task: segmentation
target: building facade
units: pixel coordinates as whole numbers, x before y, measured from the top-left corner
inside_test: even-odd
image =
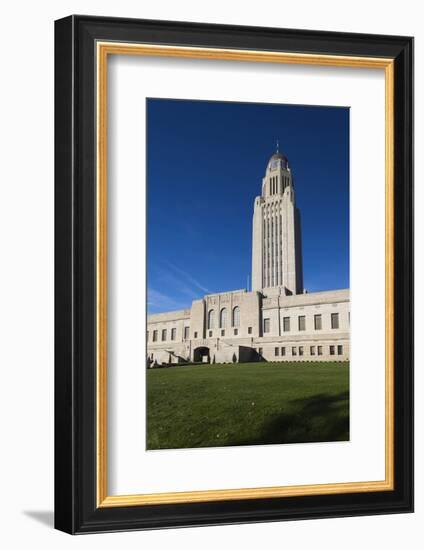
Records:
[[[147,352],[149,364],[164,364],[186,362],[203,362],[220,363],[264,360],[269,361],[345,361],[349,359],[350,308],[349,289],[309,293],[304,291],[303,286],[300,215],[295,202],[294,182],[288,159],[278,151],[269,160],[262,183],[262,194],[254,200],[252,247],[252,291],[245,289],[208,295],[192,302],[191,307],[183,310],[149,315],[147,319]]]

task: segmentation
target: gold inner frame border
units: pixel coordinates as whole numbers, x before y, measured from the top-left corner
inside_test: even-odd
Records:
[[[203,502],[350,493],[359,493],[394,490],[394,60],[390,58],[381,58],[227,49],[157,45],[148,44],[98,41],[96,47],[97,81],[96,97],[97,103],[96,184],[97,196],[96,213],[97,251],[96,258],[97,292],[96,316],[97,324],[96,347],[96,375],[97,387],[96,432],[97,507],[140,506],[144,505]],[[107,282],[107,64],[109,55],[128,55],[256,62],[381,69],[385,70],[385,480],[372,481],[265,487],[225,489],[179,492],[120,495],[108,495],[107,484]]]

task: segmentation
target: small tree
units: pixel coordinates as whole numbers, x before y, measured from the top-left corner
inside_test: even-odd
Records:
[[[232,359],[233,363],[236,363],[237,362],[237,358],[235,353],[234,352]]]

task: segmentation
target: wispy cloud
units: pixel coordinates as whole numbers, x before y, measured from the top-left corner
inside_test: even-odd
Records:
[[[190,284],[205,293],[210,293],[210,290],[203,285],[196,279],[188,273],[174,264],[170,263],[171,262],[166,262],[169,267],[182,277],[185,282]]]
[[[148,288],[147,293],[147,303],[149,308],[164,310],[181,309],[185,307],[182,303],[169,296],[162,293],[152,288]]]
[[[210,293],[209,289],[194,277],[178,266],[168,261],[163,261],[161,264],[153,266],[156,274],[154,281],[154,286],[165,290],[166,294],[151,287],[148,290],[148,306],[150,310],[161,311],[180,309],[190,307],[193,300],[201,298],[205,294]]]
[[[160,285],[163,289],[166,285],[166,289],[172,290],[173,294],[177,295],[181,295],[188,296],[192,300],[199,297],[199,292],[195,292],[192,286],[189,286],[182,281],[180,276],[170,271],[169,269],[160,268],[155,271],[159,274]]]

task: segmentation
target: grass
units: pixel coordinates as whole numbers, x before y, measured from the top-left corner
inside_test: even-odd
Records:
[[[344,363],[267,363],[262,362],[230,365],[206,365],[147,370],[147,449],[185,448],[331,441],[345,441],[349,439],[349,365]]]

